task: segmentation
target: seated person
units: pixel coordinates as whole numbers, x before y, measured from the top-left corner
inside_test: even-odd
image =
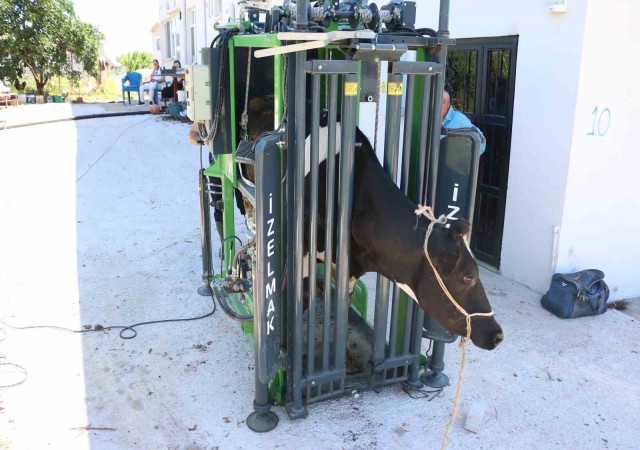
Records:
[[[480,130],[472,124],[472,122],[461,112],[457,110],[451,105],[451,100],[449,94],[445,89],[443,93],[442,114],[442,127],[446,129],[469,128],[475,128],[481,136],[481,143],[480,154],[482,155],[486,148],[486,139]]]
[[[167,86],[162,89],[161,96],[163,100],[173,99],[174,95],[173,77],[170,76],[166,77]],[[173,64],[174,71],[181,68],[181,64],[179,60],[175,60]],[[184,80],[180,79],[177,83],[177,90],[183,90]]]
[[[144,105],[144,92],[148,91],[150,96],[149,103],[150,105],[153,104],[154,93],[156,89],[162,89],[164,86],[164,78],[161,74],[161,70],[157,59],[153,59],[153,67],[149,79],[141,83],[139,91],[140,101],[139,99],[138,105]]]

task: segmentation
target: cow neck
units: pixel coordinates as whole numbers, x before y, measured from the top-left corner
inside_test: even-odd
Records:
[[[421,250],[424,237],[422,230],[413,230],[413,221],[416,205],[403,194],[384,170],[366,137],[357,129],[357,143],[355,151],[355,164],[352,233],[355,240],[368,255],[366,270],[381,273],[386,277],[407,284],[412,284],[412,274],[416,265],[422,258]]]
[[[448,434],[457,415],[459,403],[459,399],[464,376],[464,371],[466,364],[466,347],[471,335],[471,319],[474,317],[487,317],[495,315],[493,311],[485,313],[477,313],[469,314],[453,297],[447,288],[434,265],[433,264],[428,251],[428,242],[432,231],[436,223],[444,224],[447,220],[446,216],[442,215],[438,218],[435,217],[431,207],[419,205],[415,212],[417,216],[425,216],[430,222],[426,235],[424,245],[424,252],[429,263],[441,288],[447,297],[454,305],[466,318],[467,334],[465,338],[461,338],[460,345],[462,352],[462,357],[460,370],[453,410],[449,421],[443,435],[441,450],[446,448]]]

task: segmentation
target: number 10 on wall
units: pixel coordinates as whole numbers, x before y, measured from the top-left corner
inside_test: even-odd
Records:
[[[591,131],[586,134],[589,136],[595,136],[597,130],[597,135],[604,136],[607,132],[610,126],[611,118],[611,113],[609,108],[604,108],[600,113],[597,105],[591,113],[593,117],[592,127]]]

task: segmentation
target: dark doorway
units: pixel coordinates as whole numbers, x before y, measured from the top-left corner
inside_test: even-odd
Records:
[[[450,93],[454,107],[464,112],[474,124],[481,129],[487,140],[486,152],[481,156],[479,169],[471,246],[478,259],[499,269],[507,191],[515,81],[515,74],[518,36],[495,38],[457,39],[456,44],[448,53],[447,74],[447,88]]]

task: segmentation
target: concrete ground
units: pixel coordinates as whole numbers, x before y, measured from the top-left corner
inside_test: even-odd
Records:
[[[186,143],[187,124],[168,121],[158,116],[128,116],[0,130],[0,321],[16,326],[49,324],[78,330],[88,325],[125,325],[149,320],[198,316],[211,311],[211,300],[195,294],[200,281],[199,219],[197,190],[198,150]],[[117,331],[77,334],[50,328],[15,330],[0,323],[0,386],[17,385],[0,389],[0,449],[268,449],[275,448],[308,449],[437,449],[451,410],[455,387],[450,387],[432,401],[411,399],[398,387],[388,387],[379,393],[367,392],[358,400],[347,397],[310,406],[308,419],[292,422],[280,406],[273,409],[281,419],[276,431],[259,435],[246,428],[245,419],[253,409],[253,353],[239,326],[219,310],[207,319],[140,327],[136,339],[120,340]],[[640,325],[637,319],[613,310],[601,316],[562,321],[539,307],[540,294],[483,269],[480,274],[506,338],[498,349],[490,353],[470,346],[459,415],[449,435],[449,449],[640,449]],[[463,429],[464,418],[472,403],[486,404],[485,419],[477,435]],[[455,384],[461,353],[454,344],[446,348],[446,372]]]

